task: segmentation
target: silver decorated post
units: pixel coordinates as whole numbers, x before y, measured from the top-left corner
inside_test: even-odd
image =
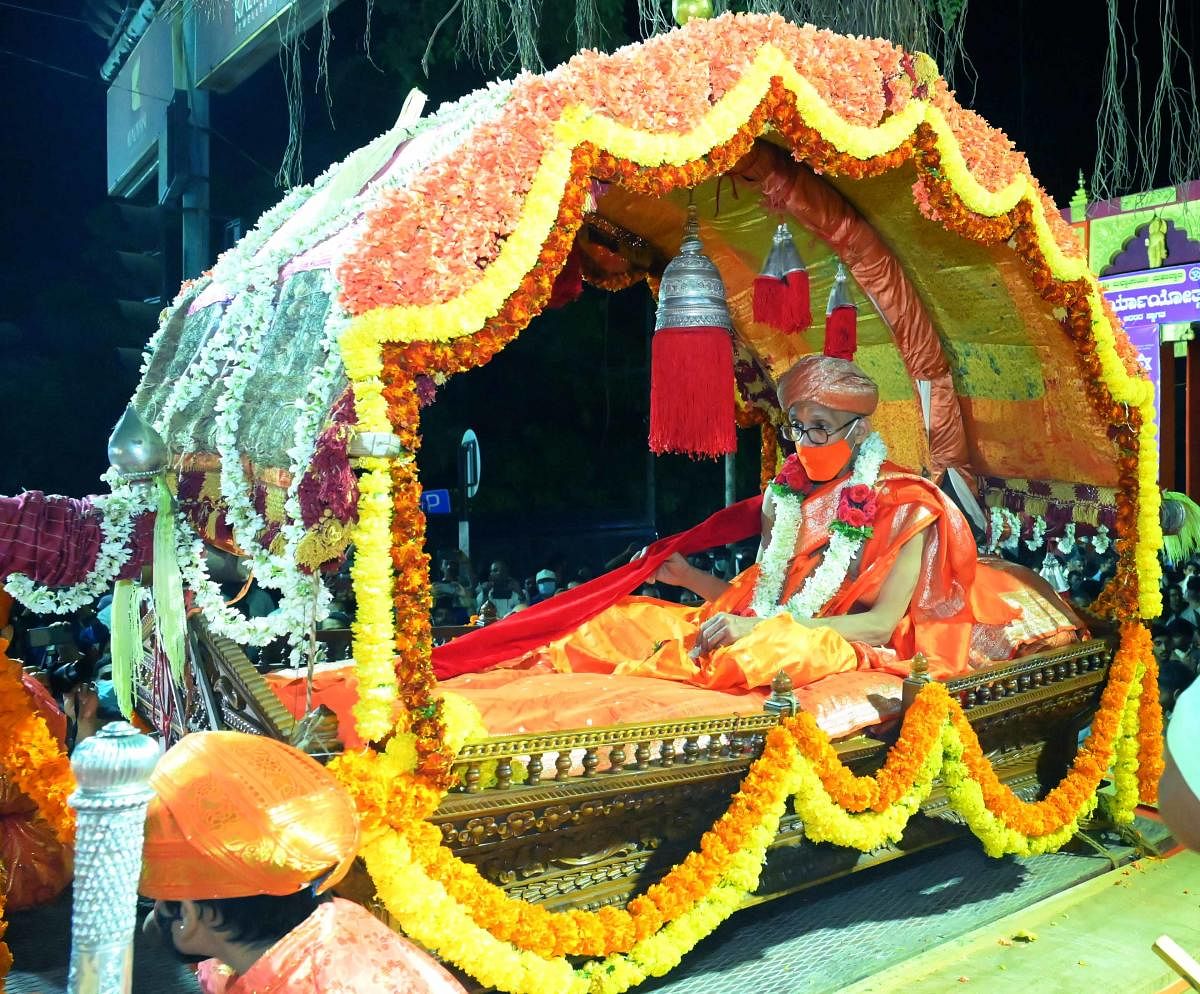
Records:
[[[69,994],[129,994],[132,974],[132,942],[137,923],[137,886],[140,877],[146,810],[153,793],[148,782],[160,753],[156,743],[126,722],[114,722],[79,744],[71,760],[78,787],[68,800],[78,813],[72,922],[72,941],[68,988]]]

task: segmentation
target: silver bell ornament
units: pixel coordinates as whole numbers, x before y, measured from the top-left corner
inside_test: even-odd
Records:
[[[737,442],[734,416],[733,325],[720,272],[710,258],[703,254],[696,208],[690,204],[680,253],[666,265],[660,285],[655,332],[652,343],[650,447],[655,453],[675,452],[697,457],[714,457],[736,451]]]

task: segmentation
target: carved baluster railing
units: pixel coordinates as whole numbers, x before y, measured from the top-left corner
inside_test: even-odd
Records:
[[[598,749],[593,746],[585,748],[582,764],[584,777],[593,777],[599,764],[599,760]]]
[[[613,745],[609,752],[609,771],[613,773],[619,773],[623,771],[627,759],[625,743],[618,743]]]
[[[645,741],[638,741],[635,748],[635,769],[641,771],[648,769],[650,764],[650,743]]]
[[[481,761],[470,761],[467,765],[466,773],[464,779],[466,791],[470,793],[477,793],[482,789],[481,784]]]

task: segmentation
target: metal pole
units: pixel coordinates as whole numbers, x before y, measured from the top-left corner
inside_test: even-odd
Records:
[[[736,501],[736,451],[724,455],[724,503],[727,508]]]
[[[197,88],[194,68],[198,17],[211,15],[203,12],[198,4],[192,4],[183,17],[182,76],[186,82],[189,110],[188,142],[189,146],[189,178],[182,195],[182,275],[184,280],[196,278],[211,266],[210,201],[210,186],[209,93]],[[176,72],[177,86],[181,74]]]
[[[69,994],[127,994],[131,990],[133,938],[137,923],[137,887],[141,869],[146,809],[153,792],[147,784],[159,756],[158,745],[127,722],[113,722],[79,745],[71,761],[78,787],[68,800],[78,813],[72,919],[72,939],[68,983]]]

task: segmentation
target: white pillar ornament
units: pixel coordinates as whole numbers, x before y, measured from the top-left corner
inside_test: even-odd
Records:
[[[131,990],[133,937],[137,924],[137,889],[141,868],[146,811],[153,792],[148,782],[160,754],[158,745],[127,722],[113,722],[77,746],[71,764],[79,787],[68,800],[77,813],[71,956],[68,981],[68,994],[127,994]]]

